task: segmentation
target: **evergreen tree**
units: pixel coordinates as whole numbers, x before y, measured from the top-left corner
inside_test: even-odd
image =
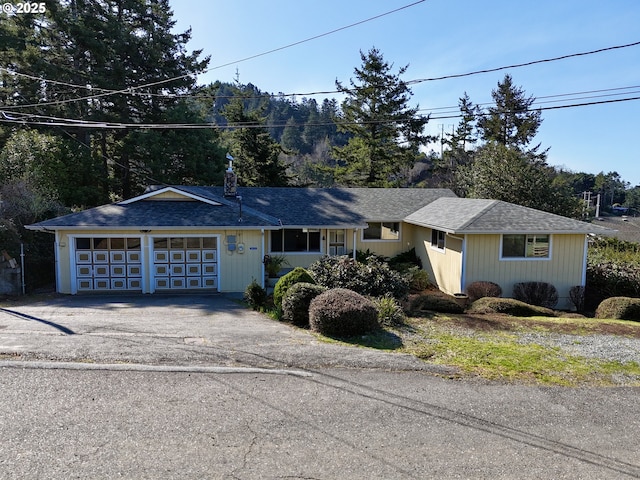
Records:
[[[342,116],[338,121],[339,130],[353,135],[344,147],[334,147],[333,155],[342,162],[336,169],[335,173],[338,183],[349,185],[361,185],[383,187],[401,183],[400,173],[413,166],[419,156],[419,147],[426,144],[430,138],[422,134],[429,117],[418,115],[418,107],[411,108],[408,104],[412,93],[407,84],[399,78],[406,71],[407,67],[400,68],[397,74],[392,74],[392,66],[384,60],[380,51],[374,47],[366,53],[360,52],[362,66],[355,69],[355,80],[351,79],[348,87],[336,81],[337,89],[347,96],[342,105]]]
[[[2,70],[3,99],[10,100],[8,106],[38,105],[21,108],[20,112],[54,116],[72,119],[130,123],[163,123],[181,101],[175,94],[189,93],[195,85],[195,75],[206,68],[209,58],[199,59],[200,51],[188,53],[185,46],[191,36],[189,31],[179,34],[171,32],[175,24],[168,0],[70,0],[63,2],[48,2],[45,15],[9,15],[0,32],[12,48],[0,53],[0,66],[29,75],[19,76],[7,83],[4,78],[13,76]],[[101,190],[102,199],[129,197],[139,192],[151,180],[145,176],[150,152],[134,141],[144,136],[123,129],[98,131],[80,126],[49,131],[55,135],[74,138],[81,149],[86,149],[88,158],[100,178],[92,178],[92,188]],[[166,157],[154,158],[156,165]],[[217,161],[222,165],[224,158],[220,156]],[[141,85],[149,85],[143,89],[137,89]],[[51,80],[42,83],[39,78]]]
[[[228,148],[235,160],[234,168],[238,177],[238,183],[242,186],[286,186],[290,184],[290,179],[286,172],[286,167],[280,159],[280,155],[283,151],[281,146],[272,138],[267,130],[263,125],[264,121],[260,111],[246,112],[244,98],[238,89],[238,95],[227,104],[223,112],[231,129],[226,136],[226,140]]]
[[[455,188],[455,176],[458,166],[469,164],[473,159],[475,145],[478,140],[476,127],[478,107],[473,104],[466,92],[459,100],[458,104],[461,115],[461,119],[454,131],[445,138],[442,142],[448,147],[443,153],[442,158],[436,160],[434,168],[434,174],[440,181],[444,185]]]
[[[554,170],[536,163],[532,163],[526,154],[495,141],[490,141],[485,145],[479,148],[472,163],[460,168],[457,173],[458,193],[462,196],[472,198],[483,198],[501,200],[566,216],[579,218],[581,210],[580,203],[573,193],[565,189],[554,188],[553,183]]]
[[[542,122],[540,110],[531,110],[535,97],[527,97],[523,89],[514,85],[511,75],[506,74],[502,82],[498,82],[498,88],[492,91],[492,95],[495,105],[488,108],[486,113],[478,118],[477,125],[483,140],[487,142],[494,141],[498,143],[525,152],[537,133],[538,129]],[[530,149],[529,153],[543,159],[546,153],[537,154],[538,146]]]

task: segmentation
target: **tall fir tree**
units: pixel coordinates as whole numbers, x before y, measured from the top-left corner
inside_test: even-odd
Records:
[[[427,143],[430,138],[423,133],[429,117],[418,114],[418,107],[410,107],[409,103],[412,93],[407,84],[400,78],[407,70],[407,66],[400,68],[395,75],[392,71],[393,66],[385,61],[381,52],[374,47],[366,53],[360,52],[362,67],[354,69],[355,79],[350,79],[350,86],[345,86],[336,80],[337,89],[347,96],[342,103],[342,116],[338,120],[338,129],[351,135],[347,145],[333,148],[333,154],[340,162],[335,171],[335,178],[338,183],[348,185],[387,187],[402,183],[401,174],[413,166],[420,155],[419,148]]]
[[[530,108],[535,101],[535,97],[526,95],[525,91],[520,87],[514,85],[513,80],[510,74],[506,74],[502,82],[498,82],[497,88],[491,92],[495,104],[489,108],[478,119],[477,125],[482,138],[486,142],[494,141],[507,147],[516,149],[522,152],[526,152],[532,156],[542,160],[546,157],[546,152],[537,153],[540,144],[530,149],[529,144],[535,137],[542,122],[541,111]]]
[[[188,114],[177,95],[191,92],[194,87],[197,74],[205,70],[209,58],[199,59],[201,51],[187,52],[186,47],[191,31],[177,34],[172,31],[175,25],[168,0],[69,0],[64,2],[48,2],[45,14],[40,16],[20,15],[8,16],[9,26],[3,26],[0,34],[9,33],[8,45],[23,43],[25,47],[0,54],[0,66],[29,76],[18,76],[11,88],[12,102],[21,112],[48,115],[76,120],[131,123],[163,123],[180,111]],[[102,191],[103,199],[129,197],[138,193],[151,181],[166,182],[164,178],[149,179],[149,170],[162,171],[158,164],[166,161],[168,166],[177,157],[187,157],[186,152],[170,152],[173,146],[189,147],[194,154],[196,148],[188,141],[165,142],[167,154],[151,159],[155,165],[150,168],[149,142],[135,143],[146,136],[130,130],[120,129],[98,131],[79,124],[73,127],[58,128],[49,132],[75,139],[79,148],[91,152],[86,156],[101,174],[91,182]],[[218,150],[210,149],[210,160],[222,167],[225,158]],[[201,121],[201,117],[192,108],[187,118],[194,123]],[[189,132],[175,132],[175,137],[193,137]]]
[[[235,160],[234,168],[238,177],[238,183],[242,186],[287,186],[291,183],[285,167],[279,156],[283,151],[281,145],[274,140],[264,126],[264,119],[261,114],[262,110],[247,111],[245,104],[246,93],[238,86],[236,94],[224,108],[223,113],[230,128],[226,135],[226,143],[228,148]]]

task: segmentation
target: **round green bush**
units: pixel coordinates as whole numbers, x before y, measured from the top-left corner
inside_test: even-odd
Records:
[[[342,288],[336,288],[325,292],[313,299],[310,305],[309,313],[310,329],[327,336],[346,337],[364,334],[379,329],[378,312],[374,304],[367,298],[351,290]]]
[[[640,298],[620,297],[611,297],[602,301],[597,308],[595,313],[595,317],[601,319],[618,319],[640,321]]]
[[[409,290],[408,280],[400,273],[389,268],[388,264],[373,256],[367,257],[367,263],[361,263],[348,256],[326,256],[312,264],[309,268],[309,272],[313,275],[315,282],[328,288],[344,288],[352,290],[362,295],[376,297],[390,294],[399,299],[405,298]]]
[[[283,320],[290,322],[297,326],[304,327],[309,327],[309,309],[311,301],[319,295],[327,290],[327,288],[316,284],[301,282],[293,285],[289,288],[283,298],[282,302]]]
[[[302,282],[311,283],[316,283],[309,273],[303,267],[296,267],[296,268],[279,279],[274,288],[274,292],[273,296],[274,304],[278,309],[282,308],[282,301],[285,294],[292,285]]]

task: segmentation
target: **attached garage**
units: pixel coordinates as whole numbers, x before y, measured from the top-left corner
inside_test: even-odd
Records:
[[[143,285],[143,260],[140,237],[115,237],[98,236],[94,237],[74,237],[74,251],[76,286],[78,292],[95,291],[108,291],[119,290],[142,291]]]
[[[191,290],[217,290],[219,282],[219,236],[174,236],[164,235],[127,237],[121,236],[77,236],[72,239],[74,250],[72,258],[75,264],[72,269],[75,275],[76,292],[97,292],[120,291],[145,292]],[[149,256],[145,256],[145,250],[149,250]],[[147,263],[151,265],[150,269],[145,268]]]
[[[218,236],[184,236],[177,237],[163,236],[161,237],[153,237],[152,269],[154,291],[170,290],[218,289]]]

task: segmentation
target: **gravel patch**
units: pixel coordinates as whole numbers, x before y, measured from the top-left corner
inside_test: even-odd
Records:
[[[523,344],[536,344],[551,347],[558,347],[563,351],[572,355],[614,361],[618,361],[623,363],[632,362],[640,363],[640,339],[598,334],[586,335],[573,335],[552,333],[548,334],[536,333],[521,334],[519,340]]]

